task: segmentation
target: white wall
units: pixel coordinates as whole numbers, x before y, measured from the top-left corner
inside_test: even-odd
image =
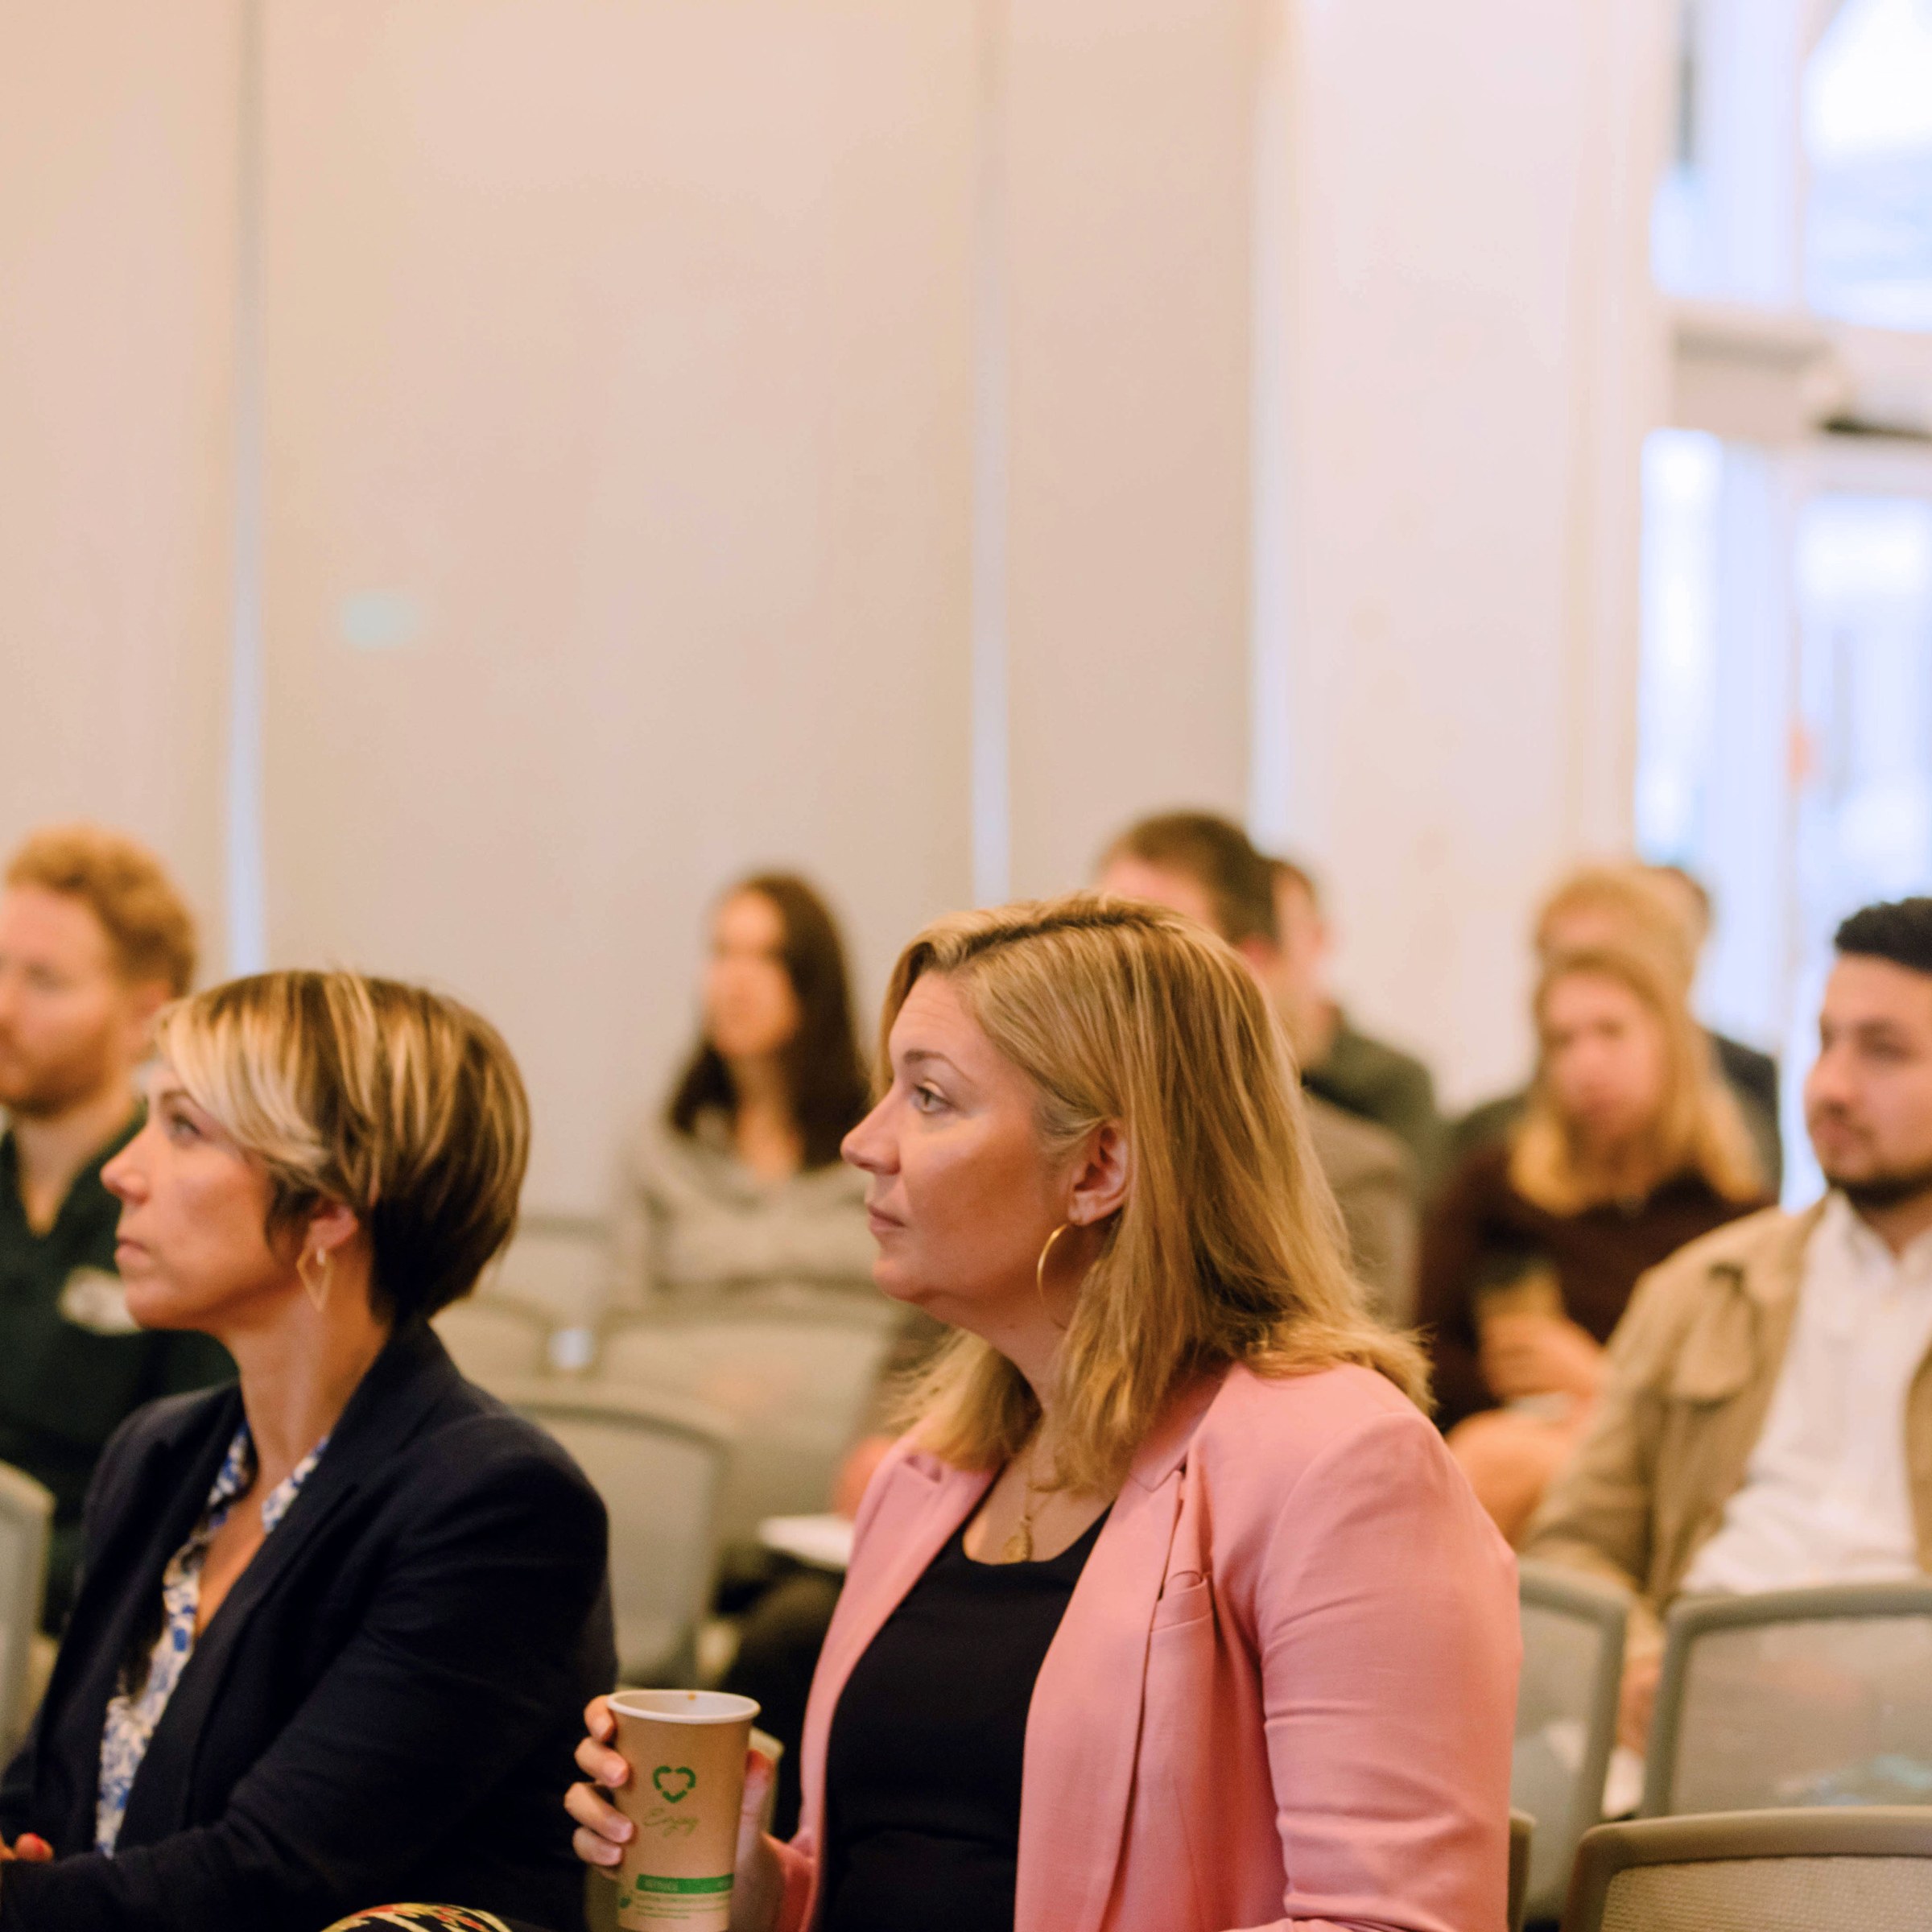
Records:
[[[1009,555],[1008,608],[1014,893],[1055,893],[1086,882],[1104,840],[1131,818],[1158,806],[1196,803],[1240,815],[1247,792],[1249,265],[1255,8],[1243,0],[1018,0],[1009,12],[1005,93]]]
[[[1450,1097],[1469,1101],[1521,1072],[1527,909],[1558,868],[1580,851],[1627,844],[1634,724],[1638,458],[1661,357],[1659,320],[1645,292],[1645,237],[1668,71],[1657,0],[1478,0],[1453,8],[1411,0],[1297,1],[1274,17],[1287,184],[1272,196],[1287,206],[1285,401],[1273,423],[1289,471],[1286,801],[1257,800],[1257,818],[1286,830],[1328,879],[1345,943],[1342,976],[1366,1018],[1428,1049]]]
[[[88,0],[87,5],[0,0],[0,850],[37,823],[82,815],[119,823],[155,845],[177,872],[204,925],[208,965],[221,968],[221,800],[228,646],[238,19],[234,0]]]
[[[502,1024],[530,1075],[539,1129],[530,1199],[541,1207],[600,1205],[613,1137],[659,1093],[688,1037],[704,908],[732,875],[770,864],[800,866],[828,887],[858,947],[869,1003],[899,943],[968,890],[968,679],[972,16],[964,2],[770,3],[276,0],[267,43],[267,813],[271,952],[279,963],[336,960],[436,980],[469,996]]]
[[[270,954],[429,976],[471,996],[503,1024],[530,1071],[539,1120],[533,1206],[595,1206],[619,1125],[654,1100],[687,1034],[704,906],[733,873],[774,861],[809,869],[849,917],[868,997],[909,931],[972,892],[974,642],[999,648],[1008,773],[980,872],[1031,894],[1075,884],[1124,819],[1182,801],[1239,810],[1327,873],[1345,935],[1344,982],[1366,1019],[1429,1051],[1458,1101],[1513,1079],[1524,1051],[1522,928],[1533,898],[1566,859],[1627,837],[1635,683],[1637,447],[1661,385],[1644,237],[1670,79],[1667,0],[277,0],[264,7],[266,824]],[[83,807],[148,829],[215,903],[225,678],[239,5],[0,2],[0,637],[30,705],[0,705],[0,810],[6,825]]]

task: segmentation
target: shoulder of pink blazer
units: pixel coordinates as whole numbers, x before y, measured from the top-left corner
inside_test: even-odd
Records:
[[[1195,1500],[1209,1529],[1203,1563],[1222,1586],[1257,1579],[1259,1567],[1282,1554],[1277,1531],[1291,1520],[1311,1534],[1291,1538],[1293,1545],[1312,1548],[1317,1526],[1387,1512],[1392,1482],[1400,1483],[1414,1501],[1440,1513],[1492,1588],[1514,1592],[1514,1557],[1476,1501],[1432,1422],[1395,1385],[1371,1368],[1341,1364],[1302,1374],[1269,1376],[1239,1364],[1228,1370],[1182,1447]]]

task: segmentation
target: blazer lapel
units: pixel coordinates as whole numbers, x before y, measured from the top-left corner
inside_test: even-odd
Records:
[[[1117,1873],[1137,1765],[1150,1635],[1180,1512],[1187,1451],[1218,1383],[1199,1384],[1179,1397],[1140,1453],[1089,1557],[1037,1679],[1027,1725],[1015,1916],[1016,1932],[1096,1932],[1105,1912]]]
[[[157,1727],[130,1794],[121,1842],[127,1846],[150,1843],[184,1828],[191,1813],[192,1778],[198,1745],[231,1657],[255,1610],[324,1526],[353,1497],[369,1472],[378,1468],[419,1426],[439,1393],[458,1376],[439,1340],[425,1328],[415,1327],[394,1336],[364,1377],[336,1424],[326,1451],[281,1521],[256,1553],[200,1637]],[[197,1508],[206,1495],[205,1482],[196,1497]]]
[[[848,1579],[814,1676],[802,1752],[803,1816],[818,1823],[821,1856],[824,1850],[823,1781],[832,1719],[850,1674],[886,1621],[947,1541],[978,1505],[992,1483],[993,1472],[958,1471],[914,1451],[890,1471],[890,1490],[880,1496],[876,1518],[868,1527],[868,1545],[888,1551],[877,1576]]]

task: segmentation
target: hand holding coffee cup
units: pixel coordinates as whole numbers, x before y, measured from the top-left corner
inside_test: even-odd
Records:
[[[617,1880],[619,1925],[658,1932],[767,1932],[776,1922],[784,1886],[774,1845],[761,1828],[774,1779],[774,1763],[748,1744],[756,1703],[716,1692],[624,1691],[593,1700],[586,1712],[587,1735],[576,1759],[591,1781],[571,1787],[565,1806],[578,1826],[573,1841],[578,1857]]]

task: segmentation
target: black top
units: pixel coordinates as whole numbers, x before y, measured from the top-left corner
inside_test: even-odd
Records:
[[[1691,1241],[1769,1203],[1764,1198],[1735,1203],[1720,1195],[1699,1175],[1688,1173],[1670,1179],[1641,1201],[1594,1205],[1573,1215],[1558,1215],[1519,1195],[1509,1179],[1510,1146],[1507,1140],[1476,1149],[1459,1162],[1423,1223],[1416,1322],[1428,1332],[1435,1364],[1439,1423],[1445,1428],[1496,1403],[1480,1366],[1479,1298],[1538,1271],[1554,1278],[1566,1315],[1600,1342],[1607,1344],[1640,1277]]]
[[[105,1451],[87,1506],[81,1576],[66,1638],[29,1740],[0,1784],[0,1836],[31,1830],[53,1844],[56,1863],[7,1864],[0,1883],[1,1932],[308,1932],[373,1905],[412,1899],[464,1905],[553,1927],[581,1924],[582,1881],[562,1806],[586,1700],[614,1682],[604,1508],[587,1480],[553,1439],[463,1380],[433,1332],[415,1325],[394,1337],[357,1389],[312,1475],[201,1633],[134,1780],[114,1857],[92,1852],[104,1711],[123,1664],[155,1631],[163,1567],[192,1528],[242,1416],[238,1388],[165,1400],[131,1419]]]
[[[29,1226],[20,1192],[17,1149],[11,1133],[0,1137],[0,1459],[23,1469],[52,1491],[56,1502],[43,1622],[54,1630],[66,1611],[78,1551],[82,1506],[97,1460],[109,1437],[134,1410],[152,1399],[229,1380],[234,1367],[221,1345],[199,1334],[143,1331],[130,1318],[116,1269],[115,1241],[121,1203],[101,1183],[101,1170],[138,1129],[138,1114],[73,1181],[50,1228],[39,1233]]]
[[[821,1932],[1009,1932],[1013,1923],[1024,1747],[1029,1708],[1038,1673],[1105,1517],[1059,1556],[1041,1562],[990,1565],[968,1558],[958,1530],[888,1619],[852,1670],[833,1717],[827,1759],[827,1866]]]

